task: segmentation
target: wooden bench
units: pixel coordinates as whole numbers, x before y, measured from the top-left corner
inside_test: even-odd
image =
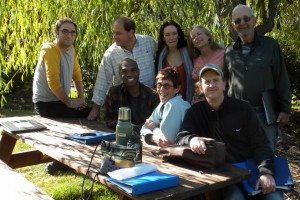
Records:
[[[2,161],[0,160],[0,191],[0,199],[19,200],[53,200],[53,198],[49,197],[46,193],[41,190],[25,178],[20,174],[14,171],[7,165]]]

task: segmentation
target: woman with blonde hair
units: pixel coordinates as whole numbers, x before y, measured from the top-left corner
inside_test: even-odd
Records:
[[[197,91],[198,87],[197,88],[197,83],[199,79],[199,72],[205,65],[210,64],[214,64],[220,66],[222,69],[224,65],[224,54],[225,50],[220,45],[215,42],[213,37],[209,30],[201,25],[196,25],[189,29],[187,38],[188,44],[189,53],[193,61],[194,67],[192,73],[192,78],[195,84],[195,90],[192,102],[192,104],[197,102],[201,100],[201,95],[199,91]]]

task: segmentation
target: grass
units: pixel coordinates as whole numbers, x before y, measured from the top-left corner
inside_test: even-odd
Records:
[[[38,187],[44,191],[50,196],[56,200],[77,200],[81,199],[81,188],[84,177],[85,176],[74,171],[64,172],[58,172],[54,175],[50,175],[45,172],[46,164],[40,164],[38,165],[30,166],[17,169],[15,170],[22,174],[27,179]],[[95,182],[92,193],[93,195],[93,200],[113,200],[117,199],[117,194],[103,185]],[[1,109],[0,117],[24,116],[33,114],[32,111],[24,110],[17,110]],[[19,141],[18,141],[15,147],[14,152],[19,152],[31,149],[31,147]],[[85,190],[89,190],[92,184],[92,180],[87,179],[85,183]]]

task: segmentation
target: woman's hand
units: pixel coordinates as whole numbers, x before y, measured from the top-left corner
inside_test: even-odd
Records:
[[[155,127],[156,129],[156,124],[151,120],[150,119],[146,119],[146,121],[144,125],[146,126],[146,128],[150,129],[152,132]]]
[[[161,134],[155,134],[153,135],[152,136],[152,142],[161,147],[168,146],[172,144]]]

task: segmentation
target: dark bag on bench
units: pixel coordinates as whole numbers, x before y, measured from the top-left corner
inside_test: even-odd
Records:
[[[225,144],[221,142],[211,141],[213,142],[206,143],[206,145],[207,149],[205,154],[201,155],[195,153],[191,150],[189,146],[182,146],[176,145],[167,147],[163,147],[158,150],[151,151],[154,156],[162,158],[165,161],[170,161],[183,160],[191,164],[196,167],[213,170],[218,168],[219,169],[223,168],[224,164],[225,164],[226,150]]]

